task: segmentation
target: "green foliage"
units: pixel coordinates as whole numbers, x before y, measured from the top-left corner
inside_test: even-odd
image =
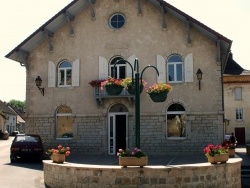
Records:
[[[21,101],[13,99],[9,101],[9,103],[10,105],[15,107],[18,108],[18,109],[23,111],[25,108],[25,101]]]

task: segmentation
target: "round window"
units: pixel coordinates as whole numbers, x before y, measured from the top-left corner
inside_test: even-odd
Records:
[[[125,19],[124,15],[120,14],[121,13],[117,13],[113,15],[112,15],[109,20],[109,25],[110,23],[111,28],[115,29],[119,29],[123,27],[125,23]]]

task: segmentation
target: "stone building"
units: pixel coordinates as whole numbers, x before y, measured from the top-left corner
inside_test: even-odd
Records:
[[[152,102],[149,96],[144,91],[140,96],[140,143],[141,149],[151,155],[191,155],[203,152],[204,146],[209,143],[222,143],[224,132],[223,121],[224,117],[222,76],[231,46],[232,41],[188,15],[162,0],[75,0],[59,12],[9,53],[5,57],[18,62],[27,69],[26,98],[26,133],[39,133],[45,141],[45,147],[54,147],[59,143],[70,146],[72,150],[88,154],[115,154],[119,148],[133,148],[135,144],[135,105],[134,95],[130,95],[124,91],[120,96],[109,96],[103,91],[99,91],[89,85],[92,80],[105,79],[109,76],[114,76],[111,70],[116,69],[118,78],[131,77],[132,70],[128,63],[121,63],[114,67],[114,63],[119,59],[124,59],[134,65],[135,58],[138,58],[140,72],[148,65],[154,65],[159,71],[159,77],[154,69],[147,69],[143,75],[143,79],[147,82],[147,87],[157,82],[166,82],[172,85],[173,89],[165,102],[159,103]],[[38,90],[34,81],[39,75],[42,80],[42,84]],[[203,73],[202,79],[199,83],[196,73],[200,69]]]
[[[234,133],[238,143],[238,145],[244,145],[250,143],[250,130],[249,126],[250,122],[250,119],[248,115],[250,112],[249,108],[250,106],[250,97],[249,99],[250,93],[250,71],[243,68],[234,61],[231,52],[227,64],[224,74],[223,78],[224,85],[225,107],[225,119],[227,120],[225,124],[225,134],[229,135],[232,133]]]

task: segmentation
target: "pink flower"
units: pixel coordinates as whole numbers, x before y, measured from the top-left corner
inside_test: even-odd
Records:
[[[59,150],[62,149],[62,145],[58,145],[58,148]]]

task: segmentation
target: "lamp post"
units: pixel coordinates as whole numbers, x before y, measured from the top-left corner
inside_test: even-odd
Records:
[[[130,66],[132,70],[132,84],[135,84],[135,124],[136,125],[135,138],[136,143],[135,144],[137,148],[140,148],[140,84],[142,84],[142,77],[145,70],[150,67],[154,68],[156,71],[158,76],[159,76],[159,72],[157,68],[155,66],[149,65],[145,67],[141,73],[141,77],[139,71],[139,63],[137,58],[136,57],[134,64],[134,70],[131,64],[127,61],[123,59],[119,60],[118,59],[114,65],[114,71],[116,71],[115,66],[116,68],[116,64],[120,62],[124,62],[130,65]],[[135,73],[135,83],[134,82],[134,71]]]

